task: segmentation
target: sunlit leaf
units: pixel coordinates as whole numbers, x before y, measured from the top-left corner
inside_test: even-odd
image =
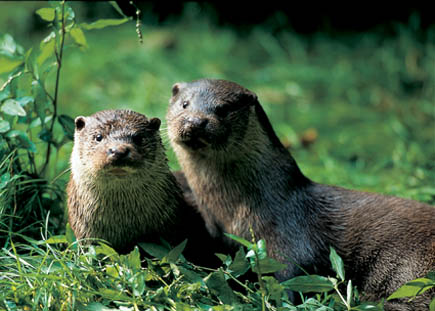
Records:
[[[44,20],[50,22],[54,20],[55,16],[55,9],[53,8],[41,8],[36,11],[36,15],[37,14]]]
[[[23,108],[17,100],[13,99],[7,99],[3,104],[0,110],[9,115],[16,116],[20,116],[22,117],[27,115],[26,111]]]
[[[0,120],[0,133],[4,133],[10,130],[11,126],[10,128],[10,123],[8,121],[4,120]]]
[[[344,281],[345,277],[345,273],[343,260],[341,258],[336,252],[334,248],[330,247],[330,254],[329,258],[332,265],[333,270],[336,272],[338,277],[343,281]]]
[[[23,64],[23,60],[21,59],[0,54],[0,74],[10,72],[12,71],[22,64]]]
[[[387,300],[409,297],[413,297],[424,292],[429,289],[435,287],[435,284],[433,280],[426,278],[419,278],[408,282],[395,291],[395,292],[388,297]]]
[[[54,32],[52,32],[42,43],[41,41],[40,50],[41,51],[37,59],[37,64],[40,66],[50,57],[54,55],[55,49],[55,47]]]
[[[69,32],[72,38],[74,39],[75,43],[82,47],[86,48],[87,47],[87,43],[86,38],[82,30],[78,27],[73,27],[75,28],[72,28],[70,32]]]
[[[101,19],[94,22],[90,24],[86,23],[84,23],[80,24],[81,27],[87,30],[97,29],[101,29],[110,26],[115,26],[120,25],[130,20],[129,18],[126,18],[122,19]]]

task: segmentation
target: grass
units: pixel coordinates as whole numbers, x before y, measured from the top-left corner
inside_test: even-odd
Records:
[[[174,24],[143,27],[144,44],[139,44],[133,23],[86,33],[88,49],[81,51],[67,41],[61,73],[58,113],[72,116],[87,115],[102,109],[127,108],[164,120],[172,83],[206,77],[228,79],[239,83],[256,92],[281,140],[288,146],[305,174],[316,181],[356,189],[406,197],[435,204],[435,62],[435,28],[420,33],[408,25],[397,25],[396,35],[387,37],[375,32],[340,36],[336,38],[321,33],[308,36],[287,32],[271,35],[266,28],[259,26],[242,36],[230,29],[216,27],[196,11],[186,12],[181,21]],[[180,257],[171,262],[163,255],[156,259],[146,259],[140,268],[136,252],[121,257],[105,246],[82,248],[77,245],[68,230],[65,236],[57,236],[48,219],[38,219],[46,224],[0,231],[0,236],[9,234],[11,238],[0,252],[0,309],[13,310],[194,310],[211,308],[215,310],[297,310],[288,303],[283,285],[266,276],[263,280],[265,288],[258,290],[259,283],[249,284],[241,291],[229,291],[226,279],[231,278],[231,263],[242,259],[223,257],[223,267],[215,271],[191,266]],[[20,20],[26,21],[36,5],[28,3],[30,10],[19,6],[11,14],[20,28],[9,27],[12,19],[0,14],[0,30],[13,29],[16,41],[27,48],[42,40],[49,32],[35,32],[30,39]],[[60,149],[50,167],[48,176],[49,184],[41,184],[40,188],[51,187],[55,182],[63,190],[69,174],[59,175],[67,168],[72,145],[71,141]],[[13,199],[14,188],[27,186],[32,180],[8,175],[7,161],[0,164],[1,205]],[[334,291],[303,299],[298,311],[323,306],[325,310],[344,308]],[[178,164],[169,146],[164,123],[162,135],[167,146],[171,167],[178,170]],[[44,199],[63,207],[62,194],[54,191],[54,197]],[[42,142],[35,139],[38,162],[43,163]],[[30,231],[39,233],[40,240],[19,235]],[[48,88],[54,88],[55,71],[48,77]],[[38,209],[42,202],[24,201]],[[72,7],[80,14],[80,4],[71,3]],[[63,129],[55,127],[55,133],[61,134]],[[0,85],[7,78],[1,76]],[[0,229],[9,226],[5,222]]]

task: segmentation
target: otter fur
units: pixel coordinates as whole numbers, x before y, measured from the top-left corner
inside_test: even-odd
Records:
[[[250,240],[250,227],[257,239],[264,238],[270,256],[288,265],[286,269],[276,275],[282,281],[300,274],[299,265],[310,271],[326,271],[329,267],[329,246],[334,247],[344,259],[347,274],[356,284],[367,300],[377,300],[385,298],[406,282],[425,275],[435,268],[435,208],[426,204],[400,198],[350,190],[316,183],[304,175],[287,149],[281,144],[255,94],[236,83],[223,80],[204,79],[186,83],[175,83],[167,115],[168,135],[200,211],[211,234],[225,240],[228,245],[233,245],[232,241],[223,236],[224,231]],[[427,295],[409,304],[403,301],[392,301],[385,304],[386,310],[426,310],[429,300]]]
[[[213,249],[214,241],[206,231],[204,221],[192,205],[187,203],[175,176],[169,170],[164,148],[159,134],[160,120],[156,118],[148,119],[146,116],[130,110],[104,110],[87,117],[80,116],[75,119],[74,147],[71,156],[71,175],[67,189],[69,222],[78,239],[96,238],[108,241],[115,250],[122,253],[128,252],[139,242],[160,242],[161,237],[174,246],[188,238],[186,253],[190,253],[192,261],[203,263],[214,258]],[[182,173],[178,173],[176,177],[182,181]]]

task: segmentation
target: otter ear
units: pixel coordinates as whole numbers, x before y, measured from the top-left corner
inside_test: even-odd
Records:
[[[182,88],[184,87],[185,83],[181,82],[177,82],[179,83],[175,83],[172,87],[172,95],[173,97],[177,95]]]
[[[85,120],[86,118],[82,116],[80,116],[75,119],[75,129],[78,131],[82,130],[85,126]]]
[[[247,90],[241,94],[240,102],[244,105],[251,106],[258,104],[258,98],[256,94],[250,91]]]
[[[161,124],[161,120],[158,118],[153,118],[149,120],[148,124],[148,128],[152,130],[159,130]]]

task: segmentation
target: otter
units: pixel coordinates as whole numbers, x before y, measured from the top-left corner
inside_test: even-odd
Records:
[[[314,272],[329,270],[329,246],[335,247],[344,260],[347,274],[364,294],[366,300],[378,300],[386,297],[406,282],[425,275],[435,268],[435,208],[429,205],[406,199],[344,189],[339,187],[320,184],[311,180],[302,173],[294,159],[278,138],[255,93],[233,82],[213,79],[202,79],[191,82],[183,82],[174,84],[167,114],[168,136],[201,213],[211,234],[224,240],[229,245],[235,244],[221,234],[225,232],[250,239],[250,227],[257,238],[266,240],[269,256],[287,264],[287,268],[276,275],[279,280],[286,280],[301,273],[299,266]],[[402,301],[392,301],[385,304],[386,310],[421,310],[429,304],[427,296],[408,305]]]
[[[148,119],[145,115],[129,110],[103,110],[88,117],[80,116],[75,119],[74,147],[71,156],[71,175],[67,188],[69,223],[78,239],[95,238],[106,240],[117,252],[124,253],[130,251],[140,241],[159,243],[162,238],[174,246],[187,238],[186,257],[196,263],[213,263],[218,260],[214,255],[216,243],[208,233],[203,220],[193,205],[193,200],[187,202],[189,191],[185,199],[177,180],[184,181],[182,172],[173,175],[170,171],[159,131],[161,121],[157,118]]]

